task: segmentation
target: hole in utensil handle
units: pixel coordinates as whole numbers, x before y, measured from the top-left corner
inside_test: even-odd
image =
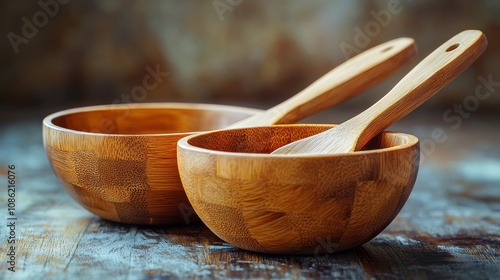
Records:
[[[457,44],[454,44],[447,48],[446,51],[447,52],[453,51],[454,50],[459,47],[459,46],[458,42]]]
[[[393,47],[394,46],[390,46],[386,48],[381,51],[383,53],[388,51],[392,49]]]

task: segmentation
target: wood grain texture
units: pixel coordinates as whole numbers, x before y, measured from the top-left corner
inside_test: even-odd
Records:
[[[359,94],[365,90],[370,88],[378,84],[386,79],[413,60],[416,55],[417,51],[414,40],[410,38],[398,38],[379,45],[365,51],[341,64],[321,77],[303,90],[287,100],[261,113],[232,124],[229,128],[237,128],[278,124],[287,124],[294,123],[313,114],[340,103]]]
[[[283,145],[326,130],[332,126],[302,125],[283,125],[278,126],[223,130],[195,135],[182,139],[178,143],[178,166],[182,182],[192,206],[200,218],[214,233],[227,242],[240,248],[258,252],[272,253],[311,254],[345,250],[367,242],[384,229],[397,214],[409,196],[416,178],[419,164],[419,148],[418,139],[412,135],[395,133],[384,133],[368,145],[366,151],[342,155],[326,156],[273,156],[268,153]],[[328,248],[321,245],[328,242]]]
[[[118,222],[137,224],[177,224],[186,222],[185,214],[191,210],[189,202],[182,188],[177,169],[176,156],[176,144],[179,139],[194,132],[222,128],[236,121],[243,119],[261,111],[229,106],[164,103],[154,104],[103,106],[80,108],[57,113],[46,118],[43,123],[43,135],[45,148],[54,172],[70,195],[89,211],[103,218]]]
[[[483,33],[477,30],[467,30],[456,35],[437,48],[409,72],[394,88],[375,104],[356,116],[330,130],[314,136],[291,143],[274,151],[273,154],[325,154],[346,153],[361,149],[367,142],[392,124],[411,112],[431,97],[471,65],[481,54],[487,46],[486,38]]]
[[[8,245],[6,241],[7,194],[4,188],[0,195],[0,279],[269,279],[482,279],[500,279],[500,179],[498,171],[500,167],[500,131],[496,129],[500,116],[496,114],[484,115],[478,110],[456,130],[440,122],[441,110],[414,112],[413,118],[405,118],[391,129],[411,133],[425,141],[437,125],[444,129],[448,137],[445,143],[437,143],[432,154],[426,154],[411,196],[399,214],[383,232],[363,245],[347,251],[306,256],[260,254],[238,249],[222,241],[201,223],[162,227],[125,225],[107,221],[93,215],[76,203],[63,189],[51,169],[43,148],[39,119],[20,121],[0,126],[0,182],[6,180],[7,165],[16,164],[18,181],[17,196],[18,200],[17,211],[19,226],[17,230],[17,269],[15,273],[8,271],[5,253]],[[319,115],[315,122],[327,122],[335,118],[347,118],[353,113],[336,110]]]

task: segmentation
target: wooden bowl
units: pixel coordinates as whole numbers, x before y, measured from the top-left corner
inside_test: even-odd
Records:
[[[223,240],[240,248],[258,252],[300,254],[321,254],[344,250],[363,244],[377,235],[393,220],[408,198],[415,182],[419,165],[419,143],[417,137],[404,133],[384,132],[375,138],[361,151],[346,154],[317,156],[295,155],[268,155],[276,148],[296,140],[316,134],[332,127],[328,125],[282,125],[276,126],[215,131],[187,137],[178,141],[178,166],[184,188],[195,211],[204,223]]]
[[[89,211],[105,219],[123,223],[161,225],[187,223],[197,218],[190,205],[181,184],[177,168],[176,153],[176,144],[178,140],[193,133],[221,128],[260,112],[260,110],[231,106],[199,104],[163,103],[152,103],[148,104],[128,104],[86,107],[62,111],[46,117],[43,121],[43,135],[44,145],[50,162],[55,173],[71,196]]]

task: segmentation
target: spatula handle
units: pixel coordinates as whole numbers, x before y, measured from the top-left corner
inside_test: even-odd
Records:
[[[416,47],[412,38],[399,38],[387,42],[372,48],[348,60],[335,68],[323,76],[306,88],[294,96],[280,104],[264,112],[234,124],[229,127],[232,128],[267,125],[286,123],[293,123],[308,116],[342,102],[381,82],[398,70],[410,62],[416,55]]]
[[[360,131],[358,141],[355,149],[358,150],[363,147],[366,143],[376,135],[384,130],[393,123],[405,116],[432,96],[466,69],[485,49],[487,45],[487,41],[482,32],[475,30],[468,30],[460,33],[453,37],[434,51],[423,60],[414,68],[385,96],[372,106],[360,114],[345,123],[350,122],[349,126],[353,126]]]

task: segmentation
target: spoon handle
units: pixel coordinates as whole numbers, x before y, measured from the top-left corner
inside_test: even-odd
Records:
[[[468,30],[460,33],[453,37],[434,51],[423,60],[414,68],[385,96],[369,108],[355,117],[344,123],[344,127],[348,127],[355,131],[354,134],[358,135],[357,143],[354,150],[359,150],[372,138],[398,120],[405,116],[431,97],[438,91],[451,81],[472,64],[472,63],[485,49],[487,45],[487,41],[482,32],[475,30]]]
[[[416,55],[416,47],[413,39],[409,38],[399,38],[387,42],[372,48],[346,61],[323,76],[306,88],[294,96],[280,104],[262,113],[253,116],[229,126],[229,128],[237,128],[255,126],[262,126],[275,124],[292,123],[346,100],[379,83],[410,62]]]

